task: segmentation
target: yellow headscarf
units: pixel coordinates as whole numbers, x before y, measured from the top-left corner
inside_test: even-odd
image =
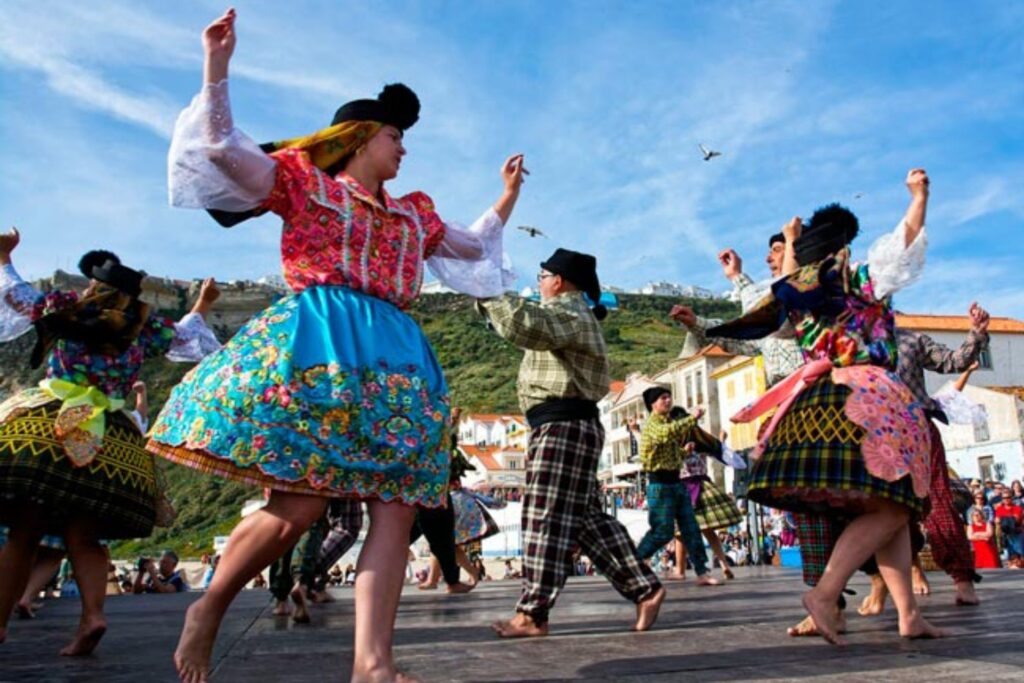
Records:
[[[346,157],[352,154],[374,136],[382,127],[382,123],[371,121],[345,121],[305,136],[272,143],[264,146],[265,151],[271,152],[287,149],[301,149],[307,151],[313,164],[321,170],[327,170]]]

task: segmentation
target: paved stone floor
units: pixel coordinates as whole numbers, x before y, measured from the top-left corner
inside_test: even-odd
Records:
[[[773,568],[740,569],[738,579],[720,588],[696,588],[691,581],[669,584],[669,595],[655,629],[642,635],[628,632],[635,611],[601,579],[571,579],[553,615],[551,637],[529,641],[498,641],[485,626],[496,617],[511,615],[518,588],[515,582],[492,582],[463,597],[408,589],[403,597],[396,636],[396,654],[400,667],[429,681],[624,681],[637,682],[758,680],[903,681],[1024,681],[1024,572],[989,571],[979,590],[984,603],[980,608],[954,607],[950,582],[943,574],[930,574],[935,594],[921,601],[929,618],[952,635],[936,641],[900,641],[892,609],[872,620],[851,615],[848,647],[835,648],[818,639],[791,639],[783,628],[799,619],[800,572]],[[77,620],[77,603],[66,599],[48,604],[34,621],[12,621],[8,642],[0,646],[0,681],[92,681],[145,683],[175,680],[171,658],[185,607],[197,594],[116,597],[108,600],[109,631],[94,656],[78,660],[56,656]],[[352,612],[351,589],[339,589],[336,603],[315,607],[311,625],[297,625],[269,614],[267,593],[244,592],[229,612],[215,651],[214,681],[347,681],[351,664]],[[863,597],[867,581],[859,576],[851,586]]]

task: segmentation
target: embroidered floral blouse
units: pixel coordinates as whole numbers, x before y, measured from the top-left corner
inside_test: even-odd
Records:
[[[407,308],[419,293],[423,277],[424,259],[432,255],[445,235],[445,226],[434,210],[432,199],[419,191],[395,200],[382,190],[385,201],[383,205],[354,179],[344,173],[332,178],[315,167],[305,151],[284,150],[271,156],[278,162],[275,183],[263,206],[281,216],[285,220],[281,241],[284,278],[296,292],[315,285],[343,285],[389,301],[400,308]]]
[[[125,398],[138,378],[144,360],[164,355],[175,361],[197,361],[220,346],[200,315],[191,312],[178,323],[164,316],[150,315],[138,336],[120,357],[90,353],[84,343],[70,340],[58,340],[46,361],[46,378],[61,379],[82,386],[94,386],[111,398]],[[78,293],[58,291],[42,294],[21,279],[11,265],[0,268],[0,341],[8,341],[27,331],[33,322],[43,316],[73,306],[79,299]]]

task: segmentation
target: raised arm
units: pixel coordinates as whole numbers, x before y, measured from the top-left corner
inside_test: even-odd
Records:
[[[794,217],[783,227],[782,231],[785,241],[785,248],[782,271],[782,275],[788,275],[796,271],[800,266],[796,258],[795,251],[795,243],[802,233],[802,221],[800,217]]]
[[[709,321],[695,314],[692,308],[684,305],[674,305],[668,315],[674,320],[687,327],[688,333],[693,335],[701,348],[710,344],[715,344],[733,354],[749,356],[756,356],[762,353],[761,341],[738,340],[719,337],[708,337],[705,330],[710,326]]]
[[[906,226],[904,244],[909,248],[915,241],[924,228],[929,191],[930,181],[926,171],[922,167],[909,170],[905,183],[912,197],[904,218],[904,222]]]
[[[274,185],[276,162],[234,125],[228,93],[228,67],[236,42],[234,9],[230,9],[203,31],[204,65],[204,87],[177,119],[168,157],[170,204],[180,207],[245,211],[257,208],[270,193]]]
[[[20,234],[15,226],[8,231],[0,234],[0,341],[9,341],[28,331],[32,325],[36,304],[44,295],[22,279],[13,266],[11,254],[20,242]]]
[[[577,316],[554,307],[546,307],[524,298],[508,296],[477,301],[478,310],[485,314],[499,335],[519,348],[543,351],[569,347],[577,340]]]
[[[880,300],[915,282],[923,271],[927,246],[927,237],[924,223],[929,192],[929,178],[923,169],[916,168],[909,171],[905,182],[912,199],[903,218],[893,231],[879,237],[870,248],[868,254],[869,273],[874,287],[874,296]]]
[[[921,335],[921,342],[924,352],[922,365],[925,369],[944,374],[949,374],[966,371],[977,359],[988,340],[987,329],[990,315],[975,303],[971,305],[970,313],[972,327],[963,343],[955,351],[937,342],[926,335]]]

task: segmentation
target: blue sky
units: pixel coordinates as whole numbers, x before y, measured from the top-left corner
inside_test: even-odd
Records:
[[[752,275],[763,278],[767,236],[793,215],[805,216],[829,201],[846,202],[862,220],[854,255],[863,256],[874,238],[895,226],[907,203],[903,176],[912,165],[928,168],[934,182],[929,217],[930,251],[925,278],[897,296],[897,307],[909,312],[960,313],[976,298],[998,315],[1024,317],[1024,229],[1024,4],[1001,2],[427,2],[292,2],[237,2],[239,40],[231,73],[235,122],[257,140],[289,138],[325,126],[338,105],[351,98],[376,95],[383,83],[403,80],[417,91],[423,103],[421,121],[407,136],[408,155],[390,191],[426,190],[446,219],[469,223],[499,195],[499,164],[509,153],[524,152],[531,174],[511,223],[540,226],[552,239],[533,239],[509,229],[505,244],[525,284],[530,284],[539,263],[556,245],[594,252],[603,282],[631,288],[656,279],[727,289],[714,257],[719,248],[736,247]],[[202,58],[199,33],[226,5],[213,2],[66,2],[6,0],[0,7],[0,155],[0,223],[19,225],[24,237],[15,260],[25,276],[72,268],[82,251],[104,245],[152,274],[182,277],[253,278],[278,271],[278,221],[272,216],[225,231],[200,212],[171,209],[166,201],[166,153],[174,119],[198,89]],[[705,164],[696,148],[701,141],[724,154]]]

